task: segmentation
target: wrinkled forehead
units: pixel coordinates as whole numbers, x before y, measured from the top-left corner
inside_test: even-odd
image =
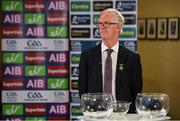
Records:
[[[112,12],[109,11],[107,11],[100,14],[99,22],[116,22],[116,14],[115,13],[111,11]]]

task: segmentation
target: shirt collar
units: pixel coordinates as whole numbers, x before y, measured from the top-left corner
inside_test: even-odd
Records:
[[[119,45],[119,41],[110,49],[113,49],[114,52],[118,53]],[[101,51],[102,53],[108,49],[109,49],[102,41],[101,46]]]

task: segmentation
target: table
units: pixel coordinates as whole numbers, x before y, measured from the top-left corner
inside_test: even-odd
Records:
[[[131,114],[121,115],[119,116],[115,115],[114,117],[113,113],[110,118],[105,118],[97,119],[92,117],[88,117],[82,116],[76,117],[79,119],[77,120],[84,121],[157,121],[168,120],[171,118],[168,116],[162,117],[150,118],[149,116],[145,116],[138,114]]]

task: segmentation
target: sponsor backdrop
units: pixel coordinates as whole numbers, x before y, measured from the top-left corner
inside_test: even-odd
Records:
[[[2,119],[11,121],[20,120],[49,120],[72,119],[76,119],[76,117],[82,115],[79,104],[80,100],[78,92],[78,75],[79,71],[78,67],[81,51],[94,46],[101,42],[99,31],[96,25],[100,12],[107,8],[114,8],[122,12],[126,20],[122,35],[120,37],[120,44],[136,52],[137,44],[137,36],[136,32],[137,22],[137,0],[85,0],[87,1],[81,0],[2,0],[1,3],[2,12],[1,16],[2,20],[1,27],[2,31],[1,35],[2,67]]]
[[[1,116],[3,120],[14,121],[21,121],[19,120],[31,121],[35,120],[37,121],[50,120],[69,119],[69,112],[70,108],[69,103],[69,61],[68,18],[68,7],[69,1],[65,0],[1,0],[2,16],[2,40],[1,38],[2,62],[3,63],[2,70],[2,116]]]
[[[82,114],[80,110],[80,104],[79,102],[80,100],[78,92],[78,66],[80,58],[81,51],[94,46],[102,42],[101,41],[99,30],[96,25],[98,21],[99,15],[99,13],[103,10],[107,8],[114,8],[122,13],[125,18],[125,24],[123,28],[123,32],[119,38],[120,42],[120,44],[128,48],[133,51],[136,51],[137,45],[137,34],[136,30],[137,26],[137,1],[135,0],[81,0],[69,0],[69,10],[70,12],[69,17],[70,29],[69,27],[70,33],[69,37],[70,39],[70,102],[71,100],[70,109],[70,118],[76,120],[77,116],[81,116]]]

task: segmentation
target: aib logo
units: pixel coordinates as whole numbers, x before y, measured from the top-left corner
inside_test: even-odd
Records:
[[[33,99],[42,98],[44,97],[40,94],[42,93],[36,92],[30,92],[27,94],[28,98]]]
[[[63,64],[67,62],[67,54],[65,53],[50,53],[49,57],[48,58],[48,62],[51,63],[62,63]]]
[[[26,37],[44,37],[45,36],[44,32],[45,34],[45,28],[43,27],[29,27],[28,29],[27,27],[26,34],[25,33]]]
[[[66,0],[64,1],[60,0],[62,1],[58,0],[52,0],[54,1],[50,1],[47,5],[49,5],[48,8],[49,11],[65,11],[67,9]]]
[[[4,18],[3,23],[6,24],[22,24],[22,17],[23,19],[22,14],[8,14],[4,16]]]
[[[4,69],[4,76],[22,76],[23,74],[23,66],[21,65],[17,66],[5,66]]]
[[[67,114],[67,109],[68,111],[67,107],[68,108],[66,105],[60,104],[62,105],[58,104],[60,105],[51,105],[49,108],[49,114],[59,114],[60,115]]]
[[[28,42],[27,40],[27,45],[30,47],[37,47],[42,46],[42,43],[38,40],[29,40]]]
[[[29,89],[45,89],[45,82],[46,82],[44,78],[31,78],[33,79],[28,79],[27,81],[26,88]]]

